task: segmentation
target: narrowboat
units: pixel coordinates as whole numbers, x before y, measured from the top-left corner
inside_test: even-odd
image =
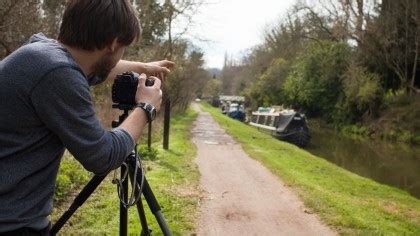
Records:
[[[306,120],[305,115],[290,109],[285,109],[278,111],[274,109],[260,108],[256,112],[252,112],[252,116],[251,118],[250,125],[267,130],[275,137],[277,138],[296,145],[300,147],[306,147],[309,142],[311,137],[309,129]]]
[[[234,119],[241,120],[239,121],[244,121],[245,119],[245,111],[244,106],[245,98],[241,96],[220,96],[219,98],[220,104],[220,108],[222,113]]]
[[[229,106],[229,111],[228,109],[227,115],[232,118],[243,122],[245,119],[245,115],[244,106],[241,104],[235,103],[231,103]]]

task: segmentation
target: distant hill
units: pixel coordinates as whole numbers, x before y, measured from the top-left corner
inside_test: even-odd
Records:
[[[208,71],[213,75],[211,76],[215,75],[217,78],[221,73],[221,69],[217,68],[208,68],[207,71]]]

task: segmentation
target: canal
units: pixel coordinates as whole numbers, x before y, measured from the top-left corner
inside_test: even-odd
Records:
[[[374,180],[378,182],[405,190],[415,197],[420,198],[420,148],[406,145],[387,143],[378,141],[355,139],[346,137],[330,129],[323,127],[311,128],[311,131],[312,137],[307,150],[315,155],[323,158],[354,173]]]

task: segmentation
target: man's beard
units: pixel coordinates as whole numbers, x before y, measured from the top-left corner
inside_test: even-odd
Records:
[[[92,74],[95,76],[99,77],[101,80],[105,80],[108,76],[111,71],[115,66],[115,64],[113,60],[113,54],[111,53],[107,53],[109,54],[104,55],[100,60],[93,65],[93,70]]]

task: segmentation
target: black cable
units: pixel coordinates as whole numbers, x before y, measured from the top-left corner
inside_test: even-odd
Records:
[[[112,181],[112,183],[113,183],[117,185],[117,190],[118,196],[122,205],[126,208],[128,208],[134,205],[140,200],[143,188],[144,182],[144,169],[140,156],[136,150],[137,150],[137,143],[136,145],[134,153],[135,168],[134,173],[134,177],[132,182],[130,198],[127,202],[125,202],[124,189],[122,184],[125,180],[127,178],[129,169],[129,166],[125,161],[122,165],[126,166],[126,171],[121,179],[116,178],[116,169],[114,172],[114,177]],[[141,177],[141,182],[137,184],[137,177],[139,173]],[[138,187],[138,191],[136,191],[137,189]],[[140,169],[140,174],[139,172]]]

